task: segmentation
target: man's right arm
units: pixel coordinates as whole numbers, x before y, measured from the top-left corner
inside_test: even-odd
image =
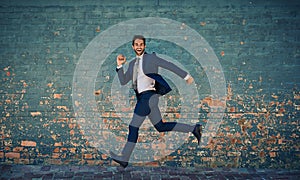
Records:
[[[127,84],[130,80],[131,79],[129,73],[129,68],[125,74],[124,71],[123,65],[126,61],[126,57],[120,54],[120,55],[117,56],[117,67],[116,69],[121,86],[122,85],[123,85]]]

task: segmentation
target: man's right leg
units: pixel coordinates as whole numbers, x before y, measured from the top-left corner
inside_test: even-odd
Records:
[[[129,125],[129,132],[127,141],[122,151],[121,155],[117,155],[111,151],[110,154],[113,160],[117,162],[122,166],[125,168],[128,164],[128,162],[137,142],[138,138],[138,132],[140,127],[144,121],[146,117],[150,112],[149,105],[149,99],[147,98],[143,98],[145,99],[140,99],[137,103],[135,108],[133,117]]]
[[[138,134],[139,128],[145,119],[145,117],[134,114],[133,118],[129,126],[129,132],[128,136],[127,141],[121,153],[121,155],[118,155],[112,152],[110,152],[112,159],[119,163],[119,164],[125,168],[126,168],[131,155],[134,149],[138,139]]]

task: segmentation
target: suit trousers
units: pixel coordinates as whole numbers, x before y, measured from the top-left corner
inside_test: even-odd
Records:
[[[129,129],[128,140],[130,142],[136,143],[138,138],[138,132],[140,127],[144,121],[147,116],[156,129],[156,130],[160,132],[173,131],[188,133],[193,131],[195,127],[195,125],[191,125],[174,122],[163,122],[162,119],[161,113],[158,106],[159,100],[160,95],[158,94],[154,91],[146,91],[139,94],[137,94],[137,102],[134,110],[134,114],[132,119],[129,125]]]

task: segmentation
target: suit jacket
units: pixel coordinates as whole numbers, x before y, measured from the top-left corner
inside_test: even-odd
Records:
[[[182,78],[186,77],[188,73],[172,63],[165,60],[157,56],[156,55],[155,53],[151,54],[144,53],[143,58],[143,62],[142,66],[144,74],[149,77],[155,80],[155,88],[157,93],[162,95],[166,94],[172,90],[169,85],[163,78],[162,76],[158,74],[158,68],[161,67],[170,71],[176,74]],[[124,70],[122,66],[120,69],[117,69],[117,72],[121,85],[124,85],[128,83],[133,77],[133,70],[135,61],[129,61],[129,66],[126,72],[124,74]]]

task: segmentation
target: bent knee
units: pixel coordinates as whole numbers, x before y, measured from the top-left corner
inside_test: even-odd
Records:
[[[159,122],[158,123],[154,125],[155,129],[159,132],[164,132],[165,130],[165,124],[161,121]]]
[[[131,142],[136,143],[138,139],[138,134],[139,128],[129,125],[129,130],[128,141]]]

